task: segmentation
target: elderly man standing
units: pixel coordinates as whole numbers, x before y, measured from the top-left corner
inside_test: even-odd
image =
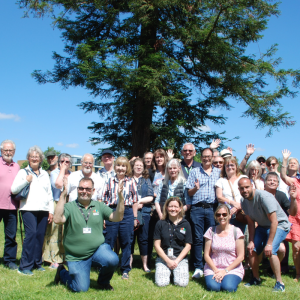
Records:
[[[49,166],[48,170],[46,170],[50,176],[50,173],[54,170],[58,168],[58,157],[55,151],[49,151],[46,156],[48,164],[49,164]]]
[[[259,265],[263,251],[270,260],[271,266],[276,279],[276,283],[273,289],[276,292],[280,291],[285,292],[285,286],[282,281],[281,274],[280,260],[282,260],[284,256],[282,252],[278,252],[281,242],[284,241],[290,229],[291,224],[290,223],[287,216],[280,206],[278,202],[272,194],[266,191],[254,189],[249,178],[241,178],[238,183],[240,192],[243,198],[241,200],[241,206],[245,213],[248,222],[249,236],[249,242],[248,247],[250,264],[252,268],[253,277],[249,283],[245,284],[246,287],[262,284],[259,275]],[[255,222],[259,225],[255,229]],[[294,194],[292,198],[296,198]]]
[[[105,239],[103,235],[103,221],[108,220],[112,222],[118,222],[123,219],[124,213],[123,180],[120,181],[117,189],[119,200],[115,211],[107,206],[102,202],[92,201],[92,196],[95,191],[92,178],[82,178],[78,185],[78,198],[72,202],[66,203],[66,191],[62,192],[54,214],[54,222],[58,224],[64,224],[64,246],[66,253],[66,259],[68,267],[68,272],[62,264],[58,267],[55,279],[55,283],[61,282],[67,285],[73,292],[84,292],[88,290],[90,285],[90,272],[92,266],[100,268],[97,282],[102,290],[113,290],[110,281],[118,265],[119,260],[117,254],[112,251],[109,245],[105,243]]]
[[[192,223],[194,255],[194,263],[195,271],[192,278],[198,278],[203,276],[203,257],[202,253],[203,247],[203,236],[208,228],[215,225],[214,214],[214,210],[217,205],[217,200],[215,190],[215,184],[219,178],[221,170],[213,166],[212,165],[213,152],[211,148],[205,148],[201,154],[201,166],[192,170],[188,178],[186,185],[189,197],[186,202],[187,205],[191,205],[191,210],[190,215]]]
[[[78,196],[77,189],[79,182],[82,178],[87,177],[92,179],[94,183],[95,193],[93,193],[92,200],[98,200],[104,184],[102,179],[100,178],[99,174],[93,173],[94,158],[92,154],[84,154],[84,155],[81,160],[82,168],[81,170],[71,173],[69,177],[68,176],[68,181],[67,192],[69,196],[69,202],[76,200]]]
[[[18,268],[16,264],[17,244],[16,240],[17,222],[17,214],[18,202],[14,201],[11,196],[11,187],[15,178],[17,174],[20,169],[19,165],[13,161],[13,155],[14,157],[16,147],[14,142],[10,140],[4,140],[1,144],[1,151],[2,157],[0,157],[0,221],[3,219],[5,231],[5,240],[4,253],[3,257],[4,263],[7,267],[13,270],[17,270]]]
[[[108,150],[103,150],[101,154],[101,160],[104,166],[103,168],[98,171],[98,173],[102,179],[101,182],[102,185],[100,195],[104,194],[103,193],[103,190],[107,183],[109,179],[110,178],[115,176],[114,163],[114,159],[115,159],[112,151],[107,149]]]
[[[195,146],[191,143],[185,143],[182,148],[181,153],[184,159],[181,162],[181,167],[184,175],[186,179],[187,179],[191,171],[196,168],[201,166],[201,163],[194,161],[194,156],[196,155],[196,151]]]

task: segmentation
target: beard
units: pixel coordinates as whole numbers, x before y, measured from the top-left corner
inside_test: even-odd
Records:
[[[3,154],[2,156],[4,161],[10,163],[12,161],[13,157],[14,156],[8,156],[10,155]]]
[[[82,170],[83,173],[86,174],[90,174],[92,172],[92,168],[83,167]]]

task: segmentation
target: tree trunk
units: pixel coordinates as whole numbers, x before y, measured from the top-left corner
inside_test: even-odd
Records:
[[[150,136],[151,132],[150,127],[152,123],[152,118],[154,107],[154,100],[149,93],[141,88],[136,92],[136,96],[134,102],[133,112],[132,135],[132,148],[131,155],[136,156],[143,157],[144,153],[149,150],[150,140]],[[154,46],[156,42],[156,29],[155,18],[153,18],[153,22],[146,26],[142,25],[141,32],[141,37],[140,41],[141,45],[145,46],[146,50],[143,54],[139,59],[138,68],[140,68],[148,63],[149,65],[149,61],[147,58],[148,55],[155,52]]]

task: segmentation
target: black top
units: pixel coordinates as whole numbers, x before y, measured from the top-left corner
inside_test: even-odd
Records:
[[[155,171],[151,168],[152,169],[148,169],[149,177],[149,178],[152,184],[155,176]]]
[[[156,225],[154,235],[154,240],[161,240],[161,247],[166,254],[168,254],[167,248],[173,248],[173,256],[178,257],[184,248],[186,243],[192,244],[192,237],[191,228],[189,222],[183,218],[177,225],[174,225],[169,219],[165,220],[159,220]]]
[[[201,163],[197,162],[193,160],[193,162],[191,166],[192,167],[188,167],[184,161],[183,159],[181,162],[181,168],[186,179],[188,178],[189,174],[192,170],[193,169],[194,169],[201,166]]]
[[[288,216],[287,210],[290,208],[290,202],[285,193],[281,191],[276,190],[275,197],[279,204],[286,214]]]

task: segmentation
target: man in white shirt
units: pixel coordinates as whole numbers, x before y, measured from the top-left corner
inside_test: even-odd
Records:
[[[77,193],[77,188],[79,184],[79,182],[83,177],[87,177],[91,178],[94,182],[95,193],[93,195],[92,200],[97,201],[100,199],[100,195],[104,182],[103,184],[103,179],[97,174],[93,172],[94,158],[92,154],[84,154],[84,155],[81,160],[82,168],[81,170],[71,173],[69,177],[68,178],[68,187],[67,192],[69,196],[69,202],[76,200],[78,196]]]
[[[104,191],[103,190],[105,187],[109,179],[110,178],[115,176],[114,163],[114,159],[115,159],[112,151],[110,150],[103,150],[101,154],[101,160],[103,163],[104,167],[98,171],[98,173],[102,180],[101,183],[102,183],[101,192],[100,190],[101,194],[99,195],[102,195]]]

